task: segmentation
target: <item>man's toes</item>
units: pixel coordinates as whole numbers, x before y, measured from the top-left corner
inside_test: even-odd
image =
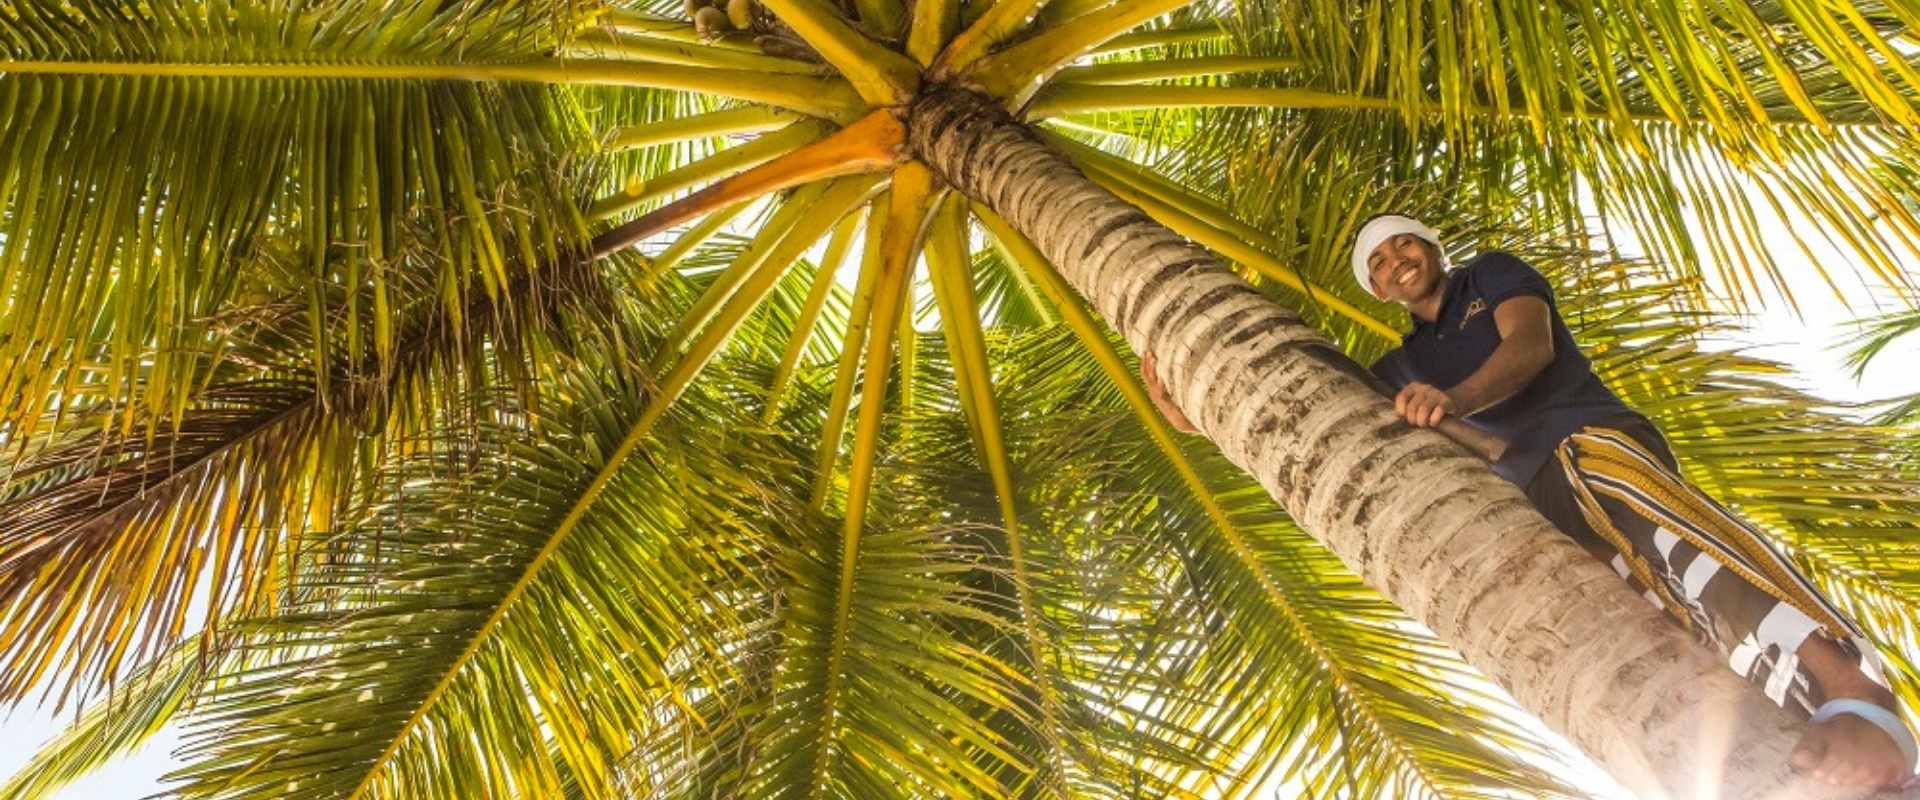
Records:
[[[1814,734],[1810,733],[1800,740],[1792,752],[1790,758],[1790,766],[1794,769],[1801,772],[1810,772],[1820,767],[1826,748],[1825,742]]]
[[[1854,771],[1851,765],[1844,763],[1838,763],[1836,759],[1829,758],[1827,762],[1818,772],[1826,783],[1838,786],[1851,785],[1855,779]]]
[[[1882,768],[1877,773],[1877,780],[1875,785],[1881,787],[1898,787],[1913,776],[1911,765],[1903,760]]]
[[[1889,787],[1895,785],[1900,779],[1899,771],[1895,768],[1889,768],[1883,767],[1873,772],[1870,785],[1876,787]]]
[[[1843,764],[1833,771],[1836,775],[1835,782],[1841,785],[1855,786],[1864,784],[1867,777],[1858,764]]]
[[[1851,765],[1838,754],[1823,746],[1819,757],[1815,762],[1810,774],[1816,779],[1830,785],[1843,785],[1848,781]]]
[[[1803,743],[1793,750],[1790,759],[1790,765],[1795,771],[1806,772],[1811,769],[1815,761],[1815,756]]]
[[[1865,765],[1854,765],[1847,770],[1846,777],[1847,785],[1856,786],[1876,786],[1880,783],[1875,778],[1875,769]]]

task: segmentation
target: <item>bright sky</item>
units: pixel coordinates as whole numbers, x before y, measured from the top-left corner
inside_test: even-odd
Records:
[[[1797,294],[1805,318],[1799,318],[1777,306],[1754,315],[1744,333],[1724,345],[1755,347],[1754,353],[1790,364],[1799,371],[1800,386],[1831,400],[1858,402],[1920,392],[1920,371],[1910,366],[1920,362],[1920,336],[1910,337],[1880,357],[1860,381],[1855,381],[1837,348],[1851,330],[1843,323],[1862,310],[1875,308],[1875,298],[1855,285],[1847,299],[1856,309],[1851,313],[1828,291],[1808,291]],[[170,753],[181,745],[177,731],[169,727],[138,753],[111,764],[53,796],[58,800],[92,800],[96,798],[132,798],[159,791],[161,775],[178,765]],[[42,744],[55,735],[65,720],[55,720],[43,711],[25,707],[0,722],[0,775],[12,776]],[[1781,259],[1791,281],[1803,276],[1814,286],[1811,268],[1779,225],[1763,226],[1777,241],[1769,241],[1774,253],[1789,255]],[[1616,787],[1599,771],[1586,764],[1577,782],[1608,798],[1632,799]],[[1840,256],[1815,238],[1809,243],[1816,255],[1831,263]]]

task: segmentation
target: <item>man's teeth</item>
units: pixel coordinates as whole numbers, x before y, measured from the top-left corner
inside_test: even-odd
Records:
[[[1403,271],[1399,276],[1397,280],[1399,284],[1411,284],[1417,275],[1416,271],[1409,269]]]

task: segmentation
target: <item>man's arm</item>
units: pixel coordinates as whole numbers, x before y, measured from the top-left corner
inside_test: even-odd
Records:
[[[1554,358],[1550,307],[1542,298],[1532,295],[1517,295],[1500,302],[1493,312],[1501,342],[1480,368],[1449,390],[1444,391],[1425,383],[1409,383],[1396,398],[1396,410],[1412,424],[1424,427],[1435,425],[1446,416],[1467,416],[1510,397],[1526,387]]]
[[[1554,350],[1550,306],[1537,296],[1523,295],[1507,299],[1494,309],[1494,321],[1503,340],[1481,367],[1449,391],[1461,416],[1470,415],[1512,396],[1530,384],[1554,359]]]

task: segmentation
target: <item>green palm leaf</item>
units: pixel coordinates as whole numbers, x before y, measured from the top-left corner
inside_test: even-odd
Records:
[[[1847,356],[1847,363],[1852,366],[1856,380],[1863,375],[1869,364],[1889,352],[1901,340],[1920,330],[1920,310],[1889,313],[1862,321],[1848,344],[1851,349]],[[1880,412],[1879,421],[1887,425],[1899,425],[1920,422],[1920,392],[1906,397],[1887,399],[1885,409]]]
[[[428,244],[444,258],[436,282],[451,297],[480,286],[492,297],[507,289],[509,260],[549,260],[584,236],[573,195],[549,165],[580,149],[583,139],[545,87],[408,79],[407,68],[493,61],[544,51],[565,26],[539,6],[397,2],[353,7],[334,3],[105,6],[31,1],[0,10],[0,114],[10,121],[0,139],[0,202],[7,223],[0,279],[0,391],[12,399],[0,420],[27,430],[49,391],[99,381],[114,399],[143,401],[156,419],[176,418],[205,369],[179,357],[218,340],[206,322],[235,300],[288,287],[262,286],[247,266],[262,236],[284,236],[301,244],[313,281],[372,286],[346,295],[341,313],[374,321],[339,338],[314,336],[312,363],[394,356],[397,296],[391,273],[411,242]],[[222,78],[163,68],[198,63],[275,65],[274,78]],[[395,66],[397,80],[330,81],[328,68],[342,64]],[[85,73],[83,63],[155,66],[154,75],[125,79]],[[335,311],[317,296],[308,302],[316,335]],[[147,368],[136,396],[132,372],[149,351],[164,353]]]
[[[603,487],[592,511],[561,527],[604,455],[639,411],[625,385],[576,373],[556,379],[558,405],[550,423],[527,429],[510,422],[524,413],[510,404],[496,408],[503,422],[482,425],[474,438],[397,462],[391,469],[390,490],[324,545],[341,555],[313,577],[326,598],[250,623],[253,646],[273,655],[273,666],[252,670],[204,704],[179,791],[189,797],[411,796],[430,791],[493,795],[559,793],[562,765],[590,797],[608,795],[615,756],[654,727],[654,717],[724,671],[714,632],[730,630],[732,595],[753,588],[768,534],[754,523],[779,505],[778,497],[741,488],[795,483],[778,476],[797,462],[758,437],[714,435],[669,419],[643,457],[627,461]],[[703,404],[687,421],[725,409]]]
[[[200,692],[211,670],[202,652],[198,636],[183,639],[174,648],[137,672],[111,696],[95,703],[53,739],[41,747],[25,765],[0,788],[0,798],[7,800],[38,800],[48,798],[74,780],[140,748],[187,707],[193,697]]]
[[[447,425],[467,415],[457,394],[501,383],[524,385],[542,353],[579,346],[547,335],[564,309],[606,311],[607,294],[594,274],[564,267],[517,275],[497,305],[476,286],[447,306],[435,288],[437,259],[421,256],[391,265],[389,283],[402,299],[393,312],[401,320],[395,356],[348,361],[343,352],[320,372],[310,366],[313,339],[301,297],[232,310],[214,323],[226,332],[223,349],[202,356],[210,384],[193,392],[172,422],[155,420],[150,410],[108,397],[69,395],[62,425],[43,425],[48,435],[20,440],[21,453],[0,493],[0,511],[9,521],[0,538],[0,597],[18,612],[0,639],[0,691],[17,698],[41,683],[65,693],[111,683],[125,660],[141,660],[184,634],[242,609],[251,614],[299,578],[298,567],[269,578],[275,558],[294,558],[306,532],[328,530],[330,517],[378,480],[367,471],[386,439],[403,440],[436,421]],[[365,318],[336,312],[326,331],[335,338],[375,327]],[[345,287],[324,285],[308,291],[335,309],[347,307]],[[497,356],[489,363],[474,360],[485,349]],[[140,373],[135,387],[160,378]],[[205,611],[186,614],[199,601]]]
[[[1916,114],[1908,62],[1877,55],[1897,23],[1884,12],[1843,39],[1861,44],[1859,57],[1826,60],[1831,20],[1777,19],[1778,9],[1693,9],[1648,18],[1688,32],[1689,39],[1642,38],[1618,20],[1638,20],[1637,12],[1572,7],[1537,10],[1526,20],[1480,4],[1335,4],[1291,2],[1260,5],[1223,19],[1237,38],[1109,56],[1111,62],[1239,56],[1295,59],[1299,66],[1234,75],[1186,77],[1153,86],[1110,87],[1076,83],[1066,74],[1037,101],[1043,113],[1108,135],[1097,144],[1180,176],[1187,184],[1219,195],[1246,220],[1270,232],[1300,230],[1327,246],[1349,239],[1340,219],[1295,204],[1328,199],[1312,189],[1317,169],[1354,185],[1329,196],[1363,217],[1395,206],[1389,189],[1407,186],[1484,214],[1539,214],[1570,231],[1587,227],[1583,214],[1595,209],[1635,232],[1637,242],[1674,276],[1713,275],[1730,296],[1747,301],[1827,288],[1786,280],[1778,265],[1787,255],[1767,246],[1751,206],[1789,211],[1809,221],[1795,236],[1826,235],[1858,257],[1862,276],[1905,293],[1914,289],[1898,261],[1915,251],[1911,139],[1900,122]],[[1765,18],[1770,44],[1757,45],[1745,30],[1709,38],[1698,26],[1730,31],[1756,12]],[[1461,175],[1476,175],[1478,191],[1463,198],[1439,189]],[[1824,259],[1809,259],[1828,285],[1840,279]],[[1691,65],[1670,75],[1646,65],[1676,59]],[[1861,87],[1886,80],[1902,88],[1869,96]],[[1619,62],[1603,73],[1592,64],[1593,51]],[[1714,54],[1665,45],[1671,41],[1699,42]],[[1075,108],[1139,109],[1085,114]],[[1693,69],[1695,59],[1714,62],[1711,70]],[[1314,257],[1307,266],[1339,265]]]

